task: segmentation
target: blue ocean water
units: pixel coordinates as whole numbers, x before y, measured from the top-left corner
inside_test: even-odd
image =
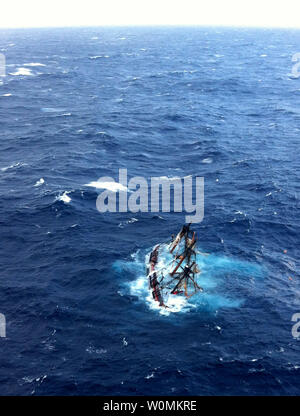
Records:
[[[300,31],[208,28],[82,28],[60,29],[5,30],[0,32],[0,52],[6,55],[6,75],[0,86],[0,233],[1,237],[0,310],[6,317],[7,338],[0,338],[1,354],[0,376],[1,394],[17,395],[190,395],[249,395],[300,394],[300,345],[292,336],[292,314],[300,312],[299,295],[299,188],[300,78],[292,78],[292,57],[300,48]],[[199,248],[211,255],[201,258],[202,276],[199,282],[205,290],[176,313],[163,314],[148,301],[144,273],[145,256],[153,245],[166,240],[181,227],[186,213],[99,213],[96,209],[96,199],[100,191],[87,185],[102,176],[118,177],[118,168],[128,168],[128,176],[203,176],[205,180],[205,214],[203,222],[194,226],[199,236]]]

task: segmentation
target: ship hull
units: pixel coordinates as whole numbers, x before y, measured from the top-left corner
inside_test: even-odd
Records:
[[[163,297],[160,289],[159,284],[157,277],[156,267],[158,262],[159,252],[159,246],[156,246],[150,254],[148,272],[149,283],[149,287],[152,293],[153,299],[158,302],[160,306],[165,306],[164,303]]]

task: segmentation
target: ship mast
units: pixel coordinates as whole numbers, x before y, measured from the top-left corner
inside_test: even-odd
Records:
[[[195,282],[195,274],[199,272],[196,262],[196,253],[195,249],[196,243],[196,235],[194,231],[190,238],[190,224],[183,226],[181,230],[178,234],[175,239],[171,244],[170,253],[173,253],[175,249],[179,245],[184,237],[184,248],[183,253],[174,255],[174,263],[176,264],[174,268],[170,273],[170,277],[172,277],[171,284],[176,282],[175,286],[171,291],[172,294],[176,294],[184,291],[184,293],[187,298],[193,295],[197,291],[203,289]],[[189,286],[193,286],[195,292],[188,294]],[[185,265],[182,264],[185,260]]]
[[[173,259],[165,266],[159,269],[157,267],[160,245],[157,245],[150,254],[149,265],[147,269],[147,273],[149,280],[149,288],[151,289],[154,300],[158,301],[160,306],[167,307],[164,300],[165,295],[171,294],[173,295],[184,294],[186,298],[193,296],[196,292],[204,290],[198,284],[196,280],[197,276],[201,273],[196,262],[197,258],[196,253],[200,253],[196,249],[196,233],[189,229],[191,224],[184,225],[175,238],[172,235],[172,240],[168,247]]]

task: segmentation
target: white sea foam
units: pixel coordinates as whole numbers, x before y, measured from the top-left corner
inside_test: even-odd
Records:
[[[196,307],[196,305],[189,303],[185,297],[176,295],[169,294],[167,298],[163,299],[167,308],[161,307],[158,302],[153,299],[152,294],[149,290],[149,284],[147,276],[144,275],[144,264],[140,262],[138,252],[133,257],[134,262],[131,266],[134,268],[140,269],[141,273],[137,278],[137,279],[129,283],[130,294],[134,296],[138,296],[140,298],[144,298],[148,305],[149,309],[156,311],[162,315],[168,316],[172,313],[177,313],[189,310]],[[162,255],[157,265],[157,269],[161,269],[167,266],[166,262],[168,261]],[[148,261],[148,256],[146,256],[146,264]]]
[[[67,195],[72,191],[66,191],[62,194],[60,194],[57,198],[56,196],[56,200],[62,201],[62,202],[66,203],[66,204],[71,202],[71,198]]]
[[[121,184],[117,182],[95,181],[93,181],[88,184],[85,184],[85,186],[93,187],[97,189],[106,189],[115,192],[122,191],[127,192],[128,190],[128,188]]]
[[[204,158],[202,161],[202,163],[207,164],[209,164],[213,162],[212,158]]]
[[[133,217],[132,219],[131,217],[131,219],[124,222],[119,223],[118,227],[120,228],[124,228],[125,225],[131,224],[135,222],[138,222],[138,219],[137,219]]]
[[[44,181],[45,182],[43,178],[42,178],[36,182],[34,186],[37,187],[42,185],[43,183],[44,185]]]
[[[92,59],[96,59],[107,58],[111,57],[108,55],[98,55],[94,56],[91,56],[88,58]]]
[[[6,97],[12,96],[12,94],[10,93],[6,93],[8,94],[4,94],[1,96]]]
[[[50,113],[62,112],[66,110],[62,108],[58,108],[48,107],[46,108],[41,108],[42,113],[43,112]]]
[[[32,76],[34,75],[30,69],[21,67],[22,68],[18,68],[16,72],[12,73],[10,73],[10,75],[15,76]]]
[[[189,303],[185,297],[176,295],[169,295],[168,299],[165,302],[166,308],[159,306],[159,303],[153,299],[152,295],[149,290],[148,285],[148,280],[146,276],[141,276],[130,284],[130,291],[131,295],[134,295],[140,297],[144,297],[150,309],[158,312],[162,315],[168,316],[172,313],[178,313],[196,306]]]
[[[88,352],[90,354],[106,354],[107,352],[107,350],[102,348],[98,348],[100,349],[93,347],[95,346],[89,346],[86,348],[86,352]]]
[[[1,168],[1,171],[4,172],[10,169],[16,168],[22,166],[27,165],[24,163],[18,162],[16,163],[6,167]]]
[[[45,64],[32,62],[33,63],[25,63],[22,65],[29,67],[43,67],[47,66]]]
[[[113,268],[122,276],[127,276],[134,275],[135,279],[126,280],[123,284],[130,294],[140,300],[145,302],[150,309],[162,315],[169,315],[175,313],[185,313],[192,310],[200,309],[201,311],[214,312],[221,308],[234,308],[239,307],[244,300],[228,298],[223,295],[216,292],[219,282],[223,280],[228,274],[232,274],[246,278],[254,277],[261,278],[263,274],[261,267],[254,264],[221,256],[217,256],[212,254],[208,256],[199,254],[197,262],[199,267],[202,271],[198,281],[204,291],[196,294],[189,299],[179,295],[164,294],[164,302],[169,308],[160,307],[158,302],[153,299],[151,291],[149,289],[149,282],[148,278],[145,274],[145,266],[149,261],[149,253],[144,257],[139,250],[131,256],[132,261],[115,261]],[[167,244],[161,244],[159,260],[156,266],[157,270],[164,270],[165,274],[171,266],[170,260],[173,257],[168,253]],[[215,329],[221,331],[222,327],[216,326]]]
[[[151,179],[154,181],[163,181],[161,180],[165,181],[180,180],[187,178],[189,178],[193,175],[187,175],[189,176],[181,177],[177,176],[171,177],[166,176],[154,177]]]

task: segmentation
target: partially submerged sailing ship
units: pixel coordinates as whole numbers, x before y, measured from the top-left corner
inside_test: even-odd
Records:
[[[190,225],[184,225],[175,238],[167,245],[157,245],[150,254],[149,261],[149,265],[147,268],[147,274],[149,281],[149,285],[154,300],[158,302],[161,307],[168,307],[167,302],[170,295],[182,295],[189,298],[198,292],[204,290],[197,284],[197,278],[200,274],[200,270],[196,262],[198,253],[201,254],[196,249],[196,234],[190,229]],[[160,258],[163,250],[165,258],[167,251],[168,260],[167,264],[160,265]]]

